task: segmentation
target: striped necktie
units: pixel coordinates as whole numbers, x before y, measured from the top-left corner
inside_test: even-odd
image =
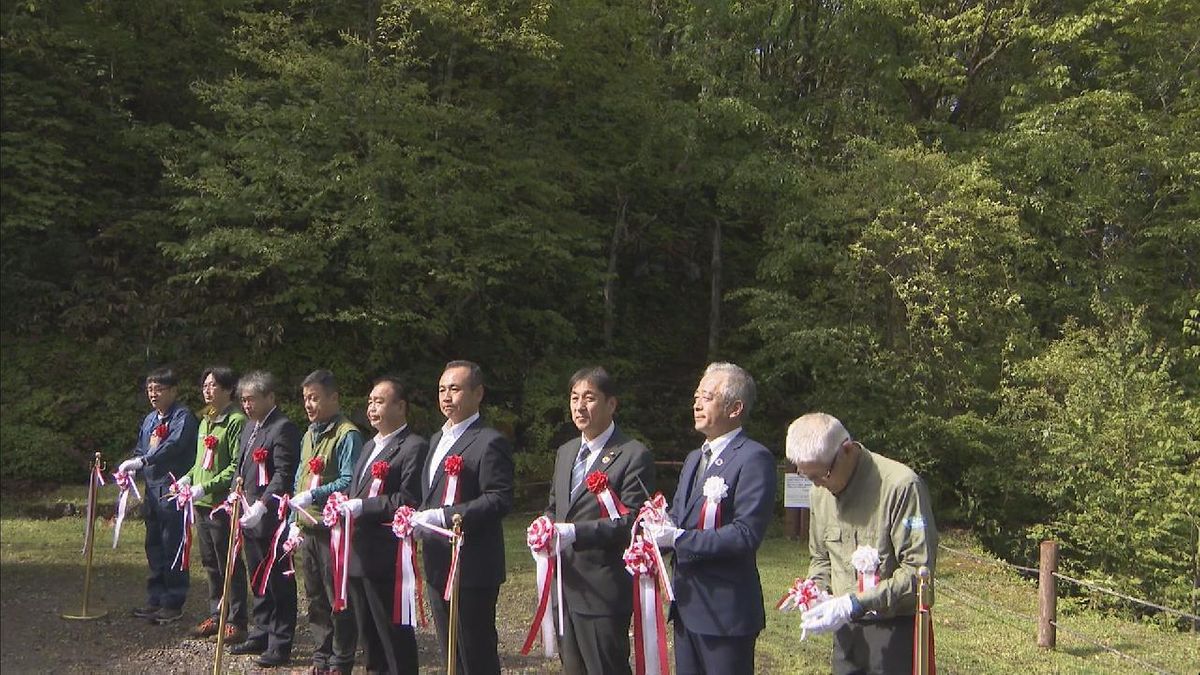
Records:
[[[572,469],[570,495],[573,498],[582,483],[587,466],[587,460],[590,450],[587,443],[582,443],[577,459]]]

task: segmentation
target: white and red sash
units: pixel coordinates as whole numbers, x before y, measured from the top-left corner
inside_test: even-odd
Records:
[[[536,587],[538,591],[538,599],[535,614],[520,654],[527,655],[540,632],[545,656],[551,658],[557,655],[557,638],[562,635],[564,605],[562,595],[562,583],[560,563],[558,552],[557,531],[552,521],[543,515],[533,521],[527,529],[527,544],[536,564]],[[556,636],[553,616],[549,611],[552,588],[556,581],[558,597],[559,630]]]
[[[260,487],[268,484],[269,480],[267,472],[266,464],[269,454],[269,450],[265,447],[258,447],[253,451],[252,456],[253,461],[257,464],[257,483]]]
[[[215,465],[215,451],[219,443],[218,439],[213,434],[209,434],[204,437],[203,441],[205,448],[205,452],[202,461],[202,468],[211,471]]]
[[[325,525],[331,528],[330,544],[334,593],[332,612],[344,611],[348,605],[348,565],[352,539],[353,517],[349,512],[342,513],[338,507],[348,499],[342,492],[333,492],[329,496],[323,510],[323,520]]]
[[[176,507],[182,514],[182,537],[180,545],[171,568],[186,571],[190,569],[190,553],[193,535],[193,526],[195,519],[195,511],[191,496],[190,486],[178,486],[172,475],[171,491],[175,492]]]
[[[397,548],[392,619],[393,624],[417,627],[418,620],[421,627],[425,627],[427,623],[424,608],[421,574],[413,538],[414,525],[411,518],[415,512],[410,506],[402,506],[395,512],[392,524],[393,533],[401,542]]]
[[[668,649],[665,622],[661,594],[661,577],[658,573],[661,555],[651,541],[636,535],[622,557],[627,570],[633,577],[634,593],[633,627],[634,633],[635,675],[669,675]],[[664,590],[670,591],[669,583]]]

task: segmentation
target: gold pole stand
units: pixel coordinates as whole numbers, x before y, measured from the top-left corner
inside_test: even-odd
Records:
[[[449,603],[447,665],[447,675],[456,675],[458,630],[458,600],[460,569],[462,562],[461,557],[457,555],[457,563],[454,567],[454,576],[447,582],[451,584],[451,591]],[[462,518],[461,514],[455,514],[452,519],[455,538],[451,545],[461,554],[462,532]]]
[[[223,592],[221,597],[216,649],[212,673],[216,675],[221,675],[222,671],[223,652],[225,637],[225,629],[228,618],[228,600],[230,596],[232,584],[232,571],[236,561],[236,552],[235,547],[237,530],[239,526],[238,520],[240,516],[241,497],[243,488],[243,478],[239,476],[236,480],[234,494],[238,496],[233,502],[230,509],[230,529],[225,570],[223,584]]]
[[[97,500],[95,474],[104,470],[100,452],[96,452],[93,463],[88,475],[89,487],[87,499],[87,507],[85,516],[90,520],[85,527],[85,573],[82,609],[79,614],[61,614],[62,618],[69,620],[93,620],[101,618],[107,615],[107,610],[89,611],[89,604],[92,573],[95,531],[96,505]]]
[[[917,606],[916,622],[914,640],[914,664],[913,671],[914,675],[930,675],[930,666],[929,639],[931,630],[930,615],[928,608],[928,598],[930,579],[930,571],[927,567],[923,566],[918,569]]]

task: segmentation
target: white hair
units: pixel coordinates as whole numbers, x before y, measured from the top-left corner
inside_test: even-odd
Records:
[[[756,400],[756,386],[754,380],[746,370],[735,364],[724,362],[715,362],[708,365],[703,376],[720,374],[725,376],[725,380],[720,392],[716,392],[727,407],[732,405],[735,401],[742,401],[743,407],[741,418],[745,420]]]
[[[788,429],[786,441],[786,456],[794,464],[807,463],[826,464],[832,462],[837,451],[847,442],[851,440],[850,435],[838,419],[825,413],[818,412],[804,415],[792,422]]]

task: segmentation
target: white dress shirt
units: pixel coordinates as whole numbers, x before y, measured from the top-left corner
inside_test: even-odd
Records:
[[[448,419],[443,427],[441,436],[432,457],[427,478],[428,485],[432,487],[437,470],[450,450],[470,425],[474,423],[480,416],[478,412],[470,417],[455,425],[451,425]]]
[[[581,448],[583,443],[587,443],[589,452],[586,458],[585,466],[590,469],[597,458],[601,453],[615,431],[615,422],[610,422],[610,426],[593,440],[589,441],[581,434]]]
[[[374,444],[372,452],[364,465],[362,476],[365,477],[369,472],[371,466],[375,459],[396,435],[408,427],[406,423],[394,431],[384,436],[377,434],[372,440]]]
[[[712,440],[707,442],[711,451],[711,455],[708,466],[713,466],[722,452],[737,435],[742,431],[742,426],[735,429]]]

